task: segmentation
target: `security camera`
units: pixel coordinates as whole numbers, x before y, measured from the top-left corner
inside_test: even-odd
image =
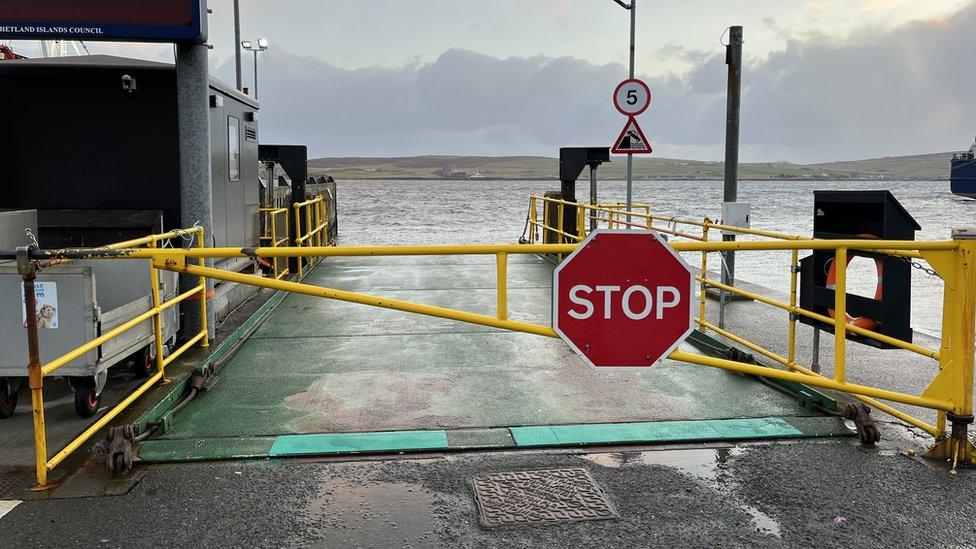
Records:
[[[122,86],[123,90],[130,92],[130,93],[136,91],[137,88],[136,79],[129,75],[126,74],[122,76]]]

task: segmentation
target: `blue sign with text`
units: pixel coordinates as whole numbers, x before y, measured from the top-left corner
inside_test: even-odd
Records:
[[[163,42],[187,42],[204,43],[207,38],[206,0],[0,0],[0,39],[49,39],[103,41]]]

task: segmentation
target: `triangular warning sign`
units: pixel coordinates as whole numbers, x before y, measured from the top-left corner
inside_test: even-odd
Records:
[[[617,154],[651,154],[652,148],[648,140],[634,117],[629,117],[623,129],[618,137],[615,141],[612,149],[612,153]]]

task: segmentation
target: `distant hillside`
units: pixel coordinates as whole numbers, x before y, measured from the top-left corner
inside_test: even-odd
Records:
[[[309,161],[310,175],[330,175],[337,179],[512,179],[534,180],[558,178],[558,159],[549,157],[531,156],[483,157],[479,156],[417,156],[380,158],[354,157],[320,158]],[[919,180],[945,180],[948,175],[948,163],[952,153],[930,154],[804,165],[782,162],[740,164],[740,179]],[[724,163],[676,159],[636,157],[635,162],[635,177],[641,179],[687,179],[696,180],[723,179]],[[624,157],[614,157],[611,163],[600,168],[600,177],[604,179],[625,178],[626,163]]]
[[[473,174],[481,172],[486,178],[499,179],[546,179],[557,178],[558,160],[553,158],[525,156],[488,157],[472,156],[419,156],[411,157],[371,158],[363,157],[329,158],[314,159],[309,161],[309,171],[314,175],[325,173],[339,179],[466,179]]]
[[[846,172],[876,176],[883,176],[887,179],[918,180],[948,180],[949,162],[953,152],[927,154],[870,159],[854,161],[847,161],[835,162],[813,165],[817,169],[835,172]]]

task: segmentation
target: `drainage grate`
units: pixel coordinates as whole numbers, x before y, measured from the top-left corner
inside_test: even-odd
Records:
[[[474,476],[473,481],[476,499],[479,507],[481,522],[485,527],[570,521],[618,519],[619,514],[603,492],[584,468],[567,468],[543,470],[510,472]]]

